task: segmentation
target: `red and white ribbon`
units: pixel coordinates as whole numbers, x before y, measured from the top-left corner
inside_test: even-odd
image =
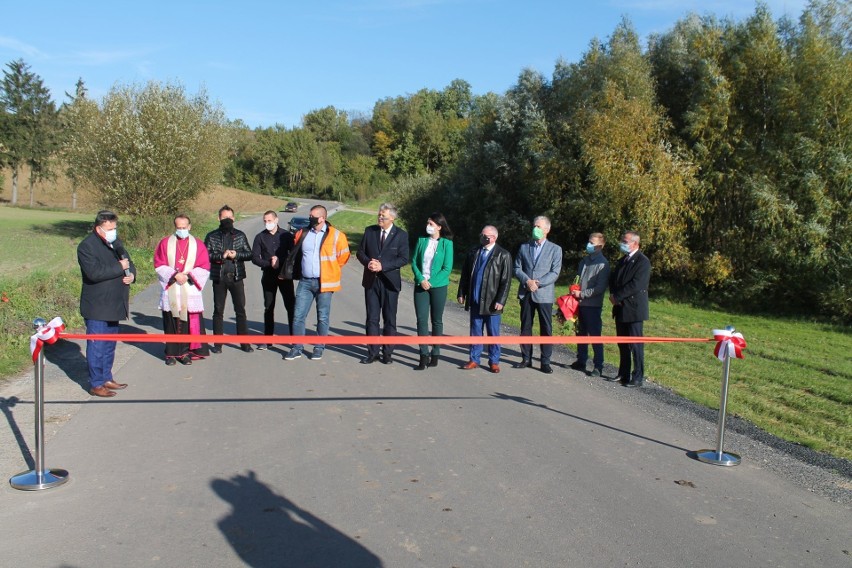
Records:
[[[53,344],[59,339],[59,333],[65,329],[65,325],[63,321],[60,317],[56,317],[46,325],[39,328],[35,334],[31,336],[30,345],[30,349],[33,361],[35,363],[44,343]]]
[[[717,342],[714,352],[714,355],[721,361],[725,361],[726,358],[733,357],[744,359],[743,351],[747,345],[742,334],[736,331],[736,333],[726,329],[720,330],[713,330],[713,337]]]

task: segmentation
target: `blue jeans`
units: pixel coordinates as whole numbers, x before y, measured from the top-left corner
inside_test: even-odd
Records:
[[[96,388],[113,379],[112,368],[114,362],[116,346],[116,341],[103,341],[87,340],[86,351],[86,356],[91,388]],[[119,323],[115,321],[108,321],[85,319],[86,333],[90,335],[109,334],[119,334]]]
[[[321,292],[319,279],[304,278],[299,281],[295,296],[295,311],[293,321],[293,335],[305,335],[306,323],[306,318],[313,301],[316,300],[317,327],[317,336],[328,336],[330,311],[333,292]],[[301,352],[304,346],[297,343],[294,348]],[[315,344],[315,348],[324,348],[324,344]]]
[[[500,335],[500,327],[501,315],[481,315],[479,312],[479,307],[478,303],[471,303],[470,310],[470,336],[483,336],[483,326],[490,337],[495,337]],[[488,345],[488,360],[489,364],[498,364],[501,353],[501,345],[497,344]],[[483,344],[471,345],[469,350],[470,360],[478,364],[483,350]]]

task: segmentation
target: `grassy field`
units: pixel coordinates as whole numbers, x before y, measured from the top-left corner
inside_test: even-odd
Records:
[[[748,420],[771,434],[843,458],[852,459],[852,331],[845,327],[802,321],[745,315],[697,308],[657,299],[651,301],[651,319],[645,325],[646,336],[697,338],[710,338],[713,330],[731,325],[744,335],[748,343],[745,360],[732,360],[731,368],[728,411]],[[646,373],[649,379],[695,402],[714,409],[718,409],[722,364],[713,355],[713,343],[656,343],[646,345]],[[347,234],[354,254],[365,226],[375,222],[374,214],[346,211],[332,216],[332,223]],[[502,322],[517,328],[520,322],[515,283]],[[617,347],[613,345],[605,348],[606,362],[618,364]],[[615,335],[615,326],[605,311],[603,335]],[[457,292],[458,266],[451,280],[449,297],[452,302]],[[556,334],[573,335],[572,329],[555,329]],[[557,295],[567,293],[567,282],[558,287]],[[412,279],[410,267],[403,271],[403,276]],[[457,250],[465,250],[468,244],[456,243]]]

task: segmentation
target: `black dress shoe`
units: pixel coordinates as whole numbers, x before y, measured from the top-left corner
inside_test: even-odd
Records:
[[[585,371],[586,369],[586,364],[584,363],[580,363],[579,361],[575,361],[569,365],[571,369]]]
[[[382,356],[381,360],[383,364],[390,364],[393,362],[392,355],[388,354],[386,354]]]
[[[513,368],[518,369],[530,367],[532,367],[532,361],[528,359],[522,359],[520,362],[513,364]]]
[[[217,353],[218,354],[222,352],[222,348],[220,344],[215,344],[210,347],[210,351],[213,353]]]
[[[379,355],[377,354],[375,355],[369,355],[361,359],[360,363],[363,364],[371,364],[373,363],[379,359]]]
[[[177,361],[174,357],[168,357],[167,359],[166,357],[165,364],[168,366],[172,366],[176,365]]]
[[[630,379],[632,380],[622,383],[624,387],[631,388],[635,388],[642,387],[644,382],[644,379]]]
[[[186,354],[176,360],[182,364],[185,365],[192,365],[192,360],[190,354]]]
[[[241,346],[241,350],[247,353],[250,353],[254,351],[254,348],[251,347],[251,345],[245,344]]]
[[[541,371],[544,373],[548,374],[552,374],[553,370],[550,364],[542,364],[541,367]]]

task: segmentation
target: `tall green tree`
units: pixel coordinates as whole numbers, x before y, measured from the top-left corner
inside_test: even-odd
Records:
[[[20,59],[7,64],[0,87],[0,105],[3,111],[0,117],[0,138],[3,142],[3,151],[0,155],[4,164],[12,169],[12,204],[16,204],[18,199],[18,179],[21,166],[25,164],[30,167],[29,185],[30,189],[30,206],[34,206],[34,187],[35,181],[51,176],[50,161],[58,148],[58,135],[59,121],[56,106],[41,78],[30,70],[30,66]]]
[[[144,216],[174,213],[200,193],[222,179],[223,169],[229,148],[229,128],[220,106],[210,102],[204,91],[189,98],[181,85],[150,82],[144,86],[116,86],[106,95],[97,111],[84,114],[67,142],[66,155],[76,171],[100,193],[100,200],[105,205],[128,214]]]
[[[97,106],[88,99],[88,92],[82,77],[76,83],[74,95],[65,92],[68,100],[60,109],[61,125],[66,137],[84,127],[97,111]],[[66,152],[69,147],[63,138],[61,156],[65,166],[65,173],[71,184],[71,208],[76,210],[79,189],[81,185],[83,176],[82,172],[78,171],[78,163],[66,156]]]

